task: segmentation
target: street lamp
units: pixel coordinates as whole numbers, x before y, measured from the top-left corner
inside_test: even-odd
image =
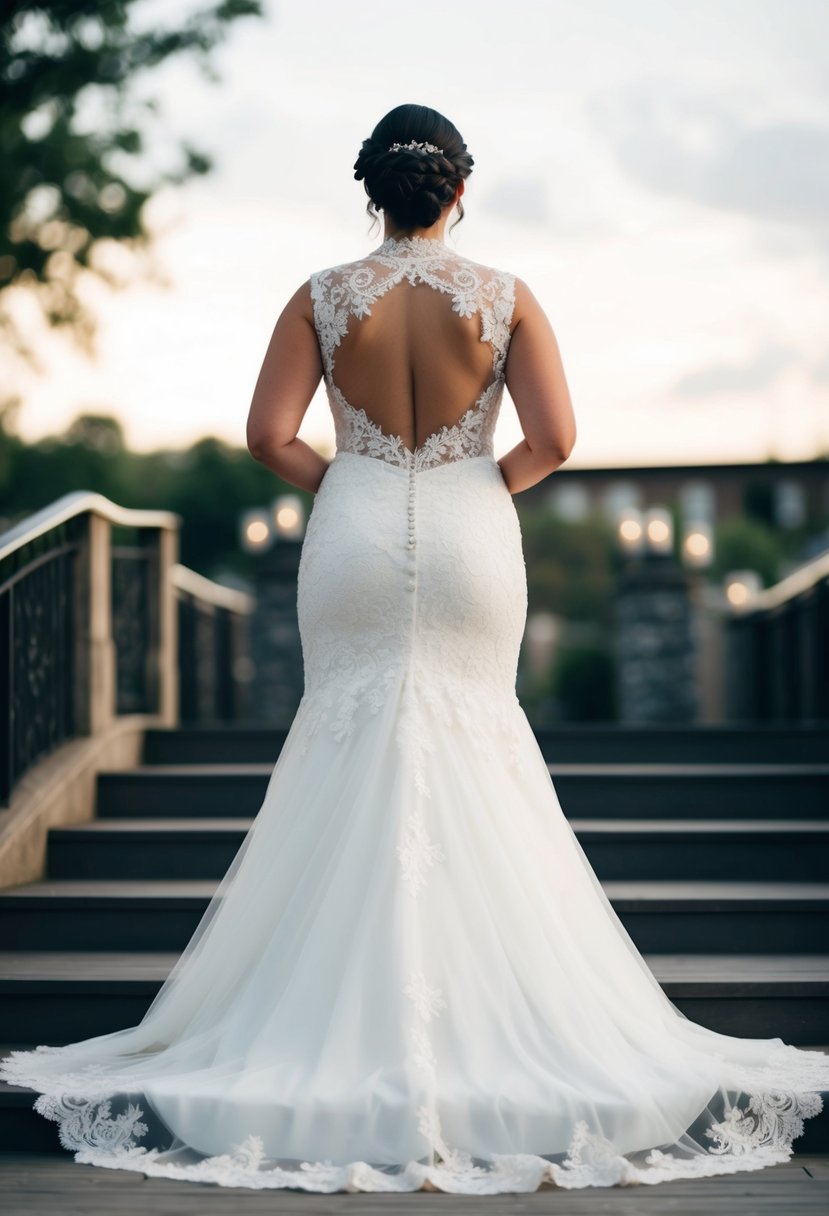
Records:
[[[687,523],[684,527],[681,551],[684,563],[690,567],[697,569],[707,568],[712,564],[714,553],[712,525],[705,521],[691,523]]]
[[[305,527],[305,517],[302,499],[298,495],[285,494],[276,497],[267,510],[262,508],[253,508],[243,512],[240,521],[240,542],[244,550],[249,553],[263,553],[278,541],[296,541],[302,539]]]
[[[663,556],[671,556],[673,548],[673,522],[671,514],[665,507],[653,506],[646,511],[644,528],[647,545],[651,553]]]
[[[294,494],[283,494],[274,499],[270,509],[274,530],[277,538],[296,540],[302,537],[305,524],[303,504],[301,498]]]
[[[271,538],[271,530],[267,513],[259,509],[249,509],[242,514],[240,522],[240,542],[245,552],[252,553],[260,553],[268,548]]]
[[[762,583],[758,572],[749,569],[732,571],[726,574],[724,581],[724,593],[728,605],[735,610],[740,611],[751,606],[752,602],[762,588]]]
[[[617,518],[617,536],[621,550],[626,555],[636,555],[641,554],[645,546],[645,535],[641,513],[637,507],[629,506],[621,510]]]
[[[297,614],[298,575],[305,527],[305,511],[300,495],[290,493],[277,496],[267,508],[253,508],[244,512],[240,520],[240,540],[245,551],[254,556],[255,606],[251,629],[252,658],[254,666],[252,701],[256,708],[256,717],[272,725],[287,726],[295,714],[303,692],[304,681],[303,660]]]

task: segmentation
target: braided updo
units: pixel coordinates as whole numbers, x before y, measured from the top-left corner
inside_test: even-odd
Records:
[[[400,228],[429,227],[435,223],[453,196],[459,182],[471,173],[474,160],[456,127],[443,115],[431,108],[413,104],[402,104],[389,111],[375,127],[370,137],[364,140],[354,166],[354,179],[363,181],[368,198],[367,213],[376,221],[378,208],[386,213]],[[413,141],[431,143],[444,151],[434,153],[421,150],[389,150],[394,142],[405,144]],[[463,206],[459,198],[457,224],[463,217]]]

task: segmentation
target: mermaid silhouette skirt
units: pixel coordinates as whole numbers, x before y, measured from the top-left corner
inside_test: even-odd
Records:
[[[518,653],[526,618],[526,580],[518,516],[496,463],[489,454],[420,468],[339,450],[321,483],[308,523],[299,569],[298,608],[305,667],[305,692],[270,779],[261,808],[185,950],[139,1025],[72,1044],[11,1053],[1,1069],[6,1079],[38,1090],[37,1111],[58,1123],[61,1139],[79,1162],[234,1187],[477,1193],[634,1184],[759,1169],[787,1159],[807,1117],[817,1114],[829,1085],[829,1057],[772,1039],[741,1039],[690,1022],[666,997],[609,903],[562,810],[543,757],[514,691]]]

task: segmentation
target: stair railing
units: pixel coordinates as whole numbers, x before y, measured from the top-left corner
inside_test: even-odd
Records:
[[[252,600],[242,592],[222,587],[178,564],[180,516],[170,511],[127,509],[96,493],[81,490],[69,493],[0,534],[0,804],[7,805],[16,783],[38,759],[73,737],[103,733],[119,714],[144,714],[160,725],[239,716],[242,701],[235,686],[245,684],[244,623],[252,608]]]
[[[828,551],[806,564],[775,585],[760,592],[743,608],[733,610],[727,619],[727,657],[726,685],[729,720],[770,721],[810,724],[829,721],[829,555]]]

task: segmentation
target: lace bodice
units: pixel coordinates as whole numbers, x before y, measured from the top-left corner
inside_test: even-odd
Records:
[[[321,350],[326,390],[335,425],[337,450],[375,457],[395,465],[416,471],[478,455],[493,455],[492,441],[502,395],[515,296],[515,275],[477,263],[454,251],[439,238],[411,237],[390,237],[363,259],[319,270],[309,277],[315,326]],[[350,325],[371,314],[374,302],[403,280],[424,283],[451,296],[453,311],[466,318],[479,314],[481,323],[480,338],[492,347],[492,379],[476,401],[452,424],[442,426],[414,449],[407,447],[400,435],[387,434],[365,411],[350,404],[334,379],[335,353]]]

